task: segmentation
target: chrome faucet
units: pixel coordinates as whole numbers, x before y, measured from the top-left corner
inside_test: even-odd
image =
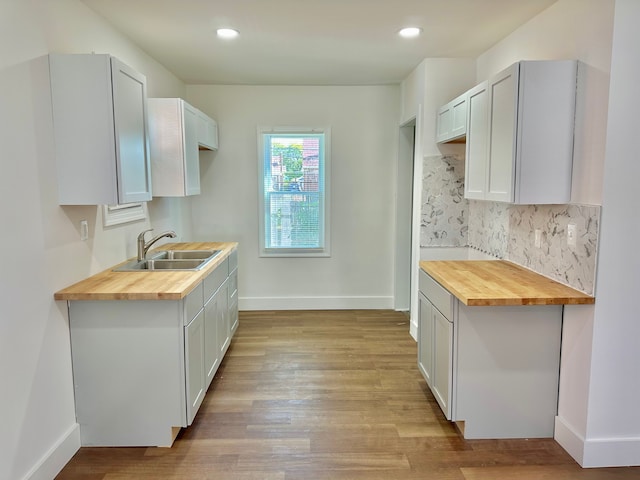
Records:
[[[148,232],[153,231],[153,229],[148,229],[140,233],[137,238],[137,260],[140,261],[144,260],[148,251],[151,246],[159,240],[164,237],[175,238],[177,234],[173,231],[168,231],[160,234],[153,238],[149,242],[145,242],[145,234]]]

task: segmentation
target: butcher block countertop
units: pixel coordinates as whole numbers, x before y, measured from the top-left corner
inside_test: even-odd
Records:
[[[85,300],[178,300],[183,298],[189,293],[210,273],[228,257],[231,252],[237,248],[237,242],[192,242],[188,243],[173,243],[160,245],[154,250],[223,250],[201,270],[195,271],[136,271],[116,272],[112,270],[125,263],[119,264],[59,291],[54,294],[55,300],[66,300],[70,301]]]
[[[582,304],[593,304],[596,298],[512,263],[500,260],[478,261],[469,261],[420,261],[420,267],[428,274],[467,306],[543,305]]]

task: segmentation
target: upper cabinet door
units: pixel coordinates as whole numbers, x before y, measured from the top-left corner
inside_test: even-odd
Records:
[[[516,129],[519,63],[514,65],[491,79],[488,83],[489,97],[488,162],[486,200],[513,202],[514,196],[514,173],[516,149]]]
[[[218,149],[218,127],[216,121],[211,118],[199,110],[197,111],[198,117],[198,143],[201,149],[216,150]]]
[[[59,205],[95,205],[151,201],[149,162],[147,145],[145,77],[108,55],[100,54],[50,54],[48,58],[58,189]]]
[[[146,78],[117,59],[112,57],[111,62],[112,69],[114,125],[116,148],[116,157],[118,177],[118,197],[119,203],[130,203],[150,200],[151,192],[150,162],[149,158],[146,104]]]
[[[467,121],[467,93],[456,98],[440,108],[437,112],[437,126],[436,143],[442,143],[458,141],[462,142],[466,133]]]
[[[487,178],[487,147],[488,125],[488,82],[484,82],[469,91],[467,95],[467,123],[465,169],[465,197],[471,199],[484,199],[485,195]]]

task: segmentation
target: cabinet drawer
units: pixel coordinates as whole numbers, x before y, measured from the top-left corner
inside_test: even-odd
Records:
[[[199,312],[203,307],[203,285],[201,282],[192,292],[188,294],[184,301],[185,305],[185,313],[184,324],[187,325]]]
[[[452,312],[453,310],[453,295],[426,273],[422,270],[420,270],[419,285],[419,289],[427,298],[449,321],[453,320]]]
[[[225,280],[228,276],[228,257],[210,274],[203,280],[204,286],[204,297],[205,303],[215,293]]]

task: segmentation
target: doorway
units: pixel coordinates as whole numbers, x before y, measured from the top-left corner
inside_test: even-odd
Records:
[[[411,307],[412,259],[413,206],[415,142],[416,122],[415,118],[400,126],[396,194],[396,236],[394,298],[394,308],[398,311],[410,311]]]

